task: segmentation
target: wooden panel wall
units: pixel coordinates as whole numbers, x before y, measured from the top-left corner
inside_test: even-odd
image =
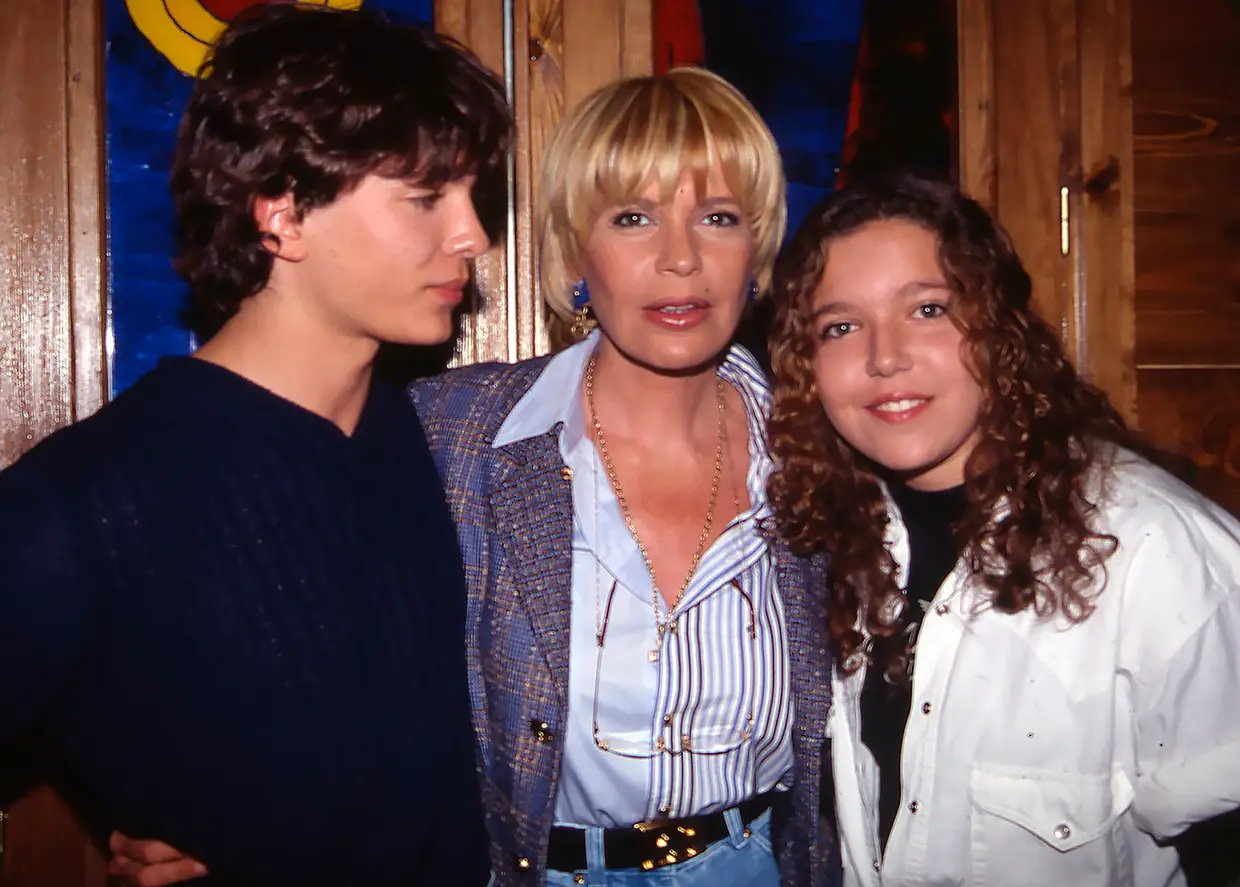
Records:
[[[1186,0],[1172,5],[1155,0],[1132,0],[1136,177],[1136,353],[1141,424],[1156,441],[1192,456],[1202,471],[1201,487],[1240,514],[1240,9],[1226,0]]]
[[[7,465],[49,432],[95,410],[103,401],[106,388],[102,287],[101,151],[100,6],[93,0],[0,0],[0,84],[0,280],[0,465]],[[104,863],[59,797],[44,787],[14,803],[6,812],[0,882],[3,887],[102,887],[105,880]]]
[[[591,91],[619,77],[648,74],[652,69],[652,1],[642,0],[512,0],[511,84],[518,123],[517,149],[515,153],[515,216],[511,243],[497,245],[478,265],[477,279],[482,301],[478,314],[467,322],[457,364],[486,360],[517,360],[545,352],[565,339],[559,323],[550,322],[543,307],[532,234],[534,192],[547,139],[561,115]],[[504,72],[503,0],[436,0],[436,28],[463,41],[497,72]],[[513,272],[512,282],[506,277],[509,267]]]
[[[1035,301],[1041,313],[1061,330],[1063,342],[1079,368],[1106,391],[1128,418],[1135,418],[1136,390],[1133,360],[1132,249],[1131,69],[1128,0],[958,0],[960,177],[964,188],[991,208],[1010,232],[1034,282]]]

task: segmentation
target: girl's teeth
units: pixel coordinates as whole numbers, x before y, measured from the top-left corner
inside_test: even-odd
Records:
[[[676,314],[682,314],[693,310],[694,306],[690,305],[682,305],[680,306],[665,306],[659,309],[661,313]]]
[[[908,399],[883,403],[875,407],[876,410],[887,412],[903,412],[911,409],[924,403],[924,399]]]

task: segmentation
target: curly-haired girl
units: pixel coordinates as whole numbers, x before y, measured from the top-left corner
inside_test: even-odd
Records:
[[[1240,522],[1162,470],[1100,391],[1078,377],[1053,331],[1030,308],[1031,281],[1005,234],[981,206],[948,185],[899,177],[855,186],[828,197],[806,220],[778,266],[772,359],[776,382],[770,437],[778,467],[769,484],[777,528],[801,554],[825,549],[832,554],[828,628],[836,659],[828,733],[833,765],[822,799],[837,815],[847,884],[1183,884],[1177,853],[1167,842],[1190,824],[1240,805]]]

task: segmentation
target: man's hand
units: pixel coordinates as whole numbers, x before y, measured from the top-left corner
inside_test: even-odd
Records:
[[[163,887],[202,876],[208,871],[203,864],[160,841],[132,839],[118,832],[113,832],[109,839],[109,847],[113,855],[109,863],[109,874],[124,884],[134,887]]]

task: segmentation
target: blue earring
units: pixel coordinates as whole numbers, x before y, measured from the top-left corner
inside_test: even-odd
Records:
[[[587,283],[583,277],[576,283],[572,286],[573,306],[574,312],[578,312],[584,309],[588,304],[590,300],[590,295]]]
[[[573,319],[570,328],[571,335],[578,340],[584,339],[589,333],[592,327],[592,323],[589,317],[589,308],[590,294],[586,281],[582,277],[572,288]]]
[[[748,296],[748,301],[752,302],[752,301],[756,300],[760,293],[759,283],[755,279],[751,279]]]

